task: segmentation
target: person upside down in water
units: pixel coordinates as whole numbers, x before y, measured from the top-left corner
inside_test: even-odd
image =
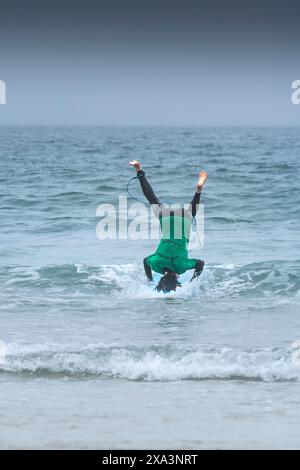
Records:
[[[150,204],[154,213],[159,219],[162,232],[162,237],[155,253],[147,257],[143,260],[144,268],[148,281],[153,281],[152,270],[163,275],[156,287],[156,290],[166,292],[175,291],[177,287],[181,285],[178,280],[179,275],[194,268],[194,272],[191,281],[197,277],[202,273],[204,266],[204,261],[197,259],[192,259],[188,258],[188,246],[192,223],[193,219],[196,215],[200,201],[201,192],[208,175],[204,170],[200,172],[194,196],[187,209],[181,208],[169,208],[160,202],[146,178],[145,173],[141,168],[141,163],[133,159],[129,164],[135,168],[144,195]]]

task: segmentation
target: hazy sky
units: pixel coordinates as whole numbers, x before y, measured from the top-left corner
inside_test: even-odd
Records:
[[[103,1],[99,0],[42,2],[10,0],[8,4],[0,6],[0,80],[5,80],[7,87],[7,105],[0,105],[0,124],[162,125],[300,125],[300,107],[291,103],[291,82],[300,78],[300,2],[296,0],[211,1],[191,0]]]

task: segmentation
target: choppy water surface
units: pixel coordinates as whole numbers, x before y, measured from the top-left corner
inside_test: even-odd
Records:
[[[0,339],[6,346],[5,361],[0,354],[0,444],[2,448],[131,448],[135,447],[190,448],[270,447],[299,448],[300,336],[299,302],[300,276],[300,199],[299,190],[300,162],[300,135],[298,129],[282,129],[80,128],[12,128],[0,128],[0,217]],[[205,206],[205,242],[203,250],[192,254],[205,260],[206,268],[201,278],[168,296],[156,294],[147,286],[141,264],[143,257],[155,250],[155,240],[99,241],[96,236],[96,207],[102,203],[117,204],[119,194],[126,194],[127,181],[135,173],[127,165],[132,158],[140,159],[154,188],[163,201],[187,203],[192,197],[198,170],[204,167],[210,174],[203,195]],[[132,182],[131,193],[141,198],[138,185]]]

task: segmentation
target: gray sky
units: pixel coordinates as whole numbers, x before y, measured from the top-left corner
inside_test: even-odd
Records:
[[[0,23],[0,79],[5,80],[7,87],[7,105],[0,105],[0,124],[107,125],[300,125],[300,107],[291,103],[291,82],[300,78],[299,48],[300,44],[300,4],[296,0],[278,1],[205,1],[197,0],[175,1],[101,1],[67,2],[54,0],[50,3],[33,1],[19,2],[11,0],[8,5],[1,6]]]

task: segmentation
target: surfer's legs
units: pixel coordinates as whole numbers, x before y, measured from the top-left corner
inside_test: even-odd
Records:
[[[145,173],[143,170],[139,170],[137,173],[138,178],[144,195],[150,204],[160,205],[160,202],[146,178]]]
[[[147,262],[147,258],[144,258],[143,262],[145,273],[147,277],[147,278],[149,281],[153,281],[152,271],[150,266],[149,266]]]
[[[192,277],[190,281],[194,280],[195,278],[200,276],[203,270],[205,262],[201,260],[196,260],[196,263],[195,270]]]

